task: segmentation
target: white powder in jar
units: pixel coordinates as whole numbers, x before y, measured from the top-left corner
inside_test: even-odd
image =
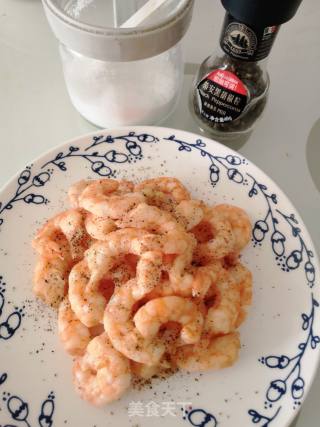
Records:
[[[100,127],[155,124],[165,118],[173,109],[177,102],[183,78],[182,62],[180,46],[178,45],[155,57],[137,61],[125,62],[107,62],[85,57],[69,50],[63,46],[60,47],[67,87],[71,99],[75,107],[87,120]]]

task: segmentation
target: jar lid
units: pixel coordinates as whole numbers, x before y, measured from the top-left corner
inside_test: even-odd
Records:
[[[155,17],[144,25],[133,28],[123,28],[94,24],[89,20],[80,19],[76,14],[71,15],[66,7],[66,0],[42,0],[45,12],[53,32],[59,41],[67,47],[85,56],[106,61],[130,61],[143,59],[157,55],[169,49],[178,43],[186,33],[191,21],[194,0],[174,0],[175,8],[169,8],[170,13],[160,14],[155,13]],[[95,7],[99,7],[104,3],[93,0],[87,1],[83,4],[91,4]]]
[[[290,20],[295,14],[302,0],[221,0],[223,6],[232,16],[241,22],[256,27],[263,27],[273,25],[280,25]]]

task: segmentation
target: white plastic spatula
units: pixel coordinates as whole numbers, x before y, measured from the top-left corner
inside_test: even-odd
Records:
[[[122,23],[125,22],[128,18],[133,16],[137,10],[138,6],[137,7],[138,1],[139,0],[113,0],[113,7],[114,25],[116,28],[121,26]]]
[[[123,28],[131,28],[139,26],[139,25],[168,0],[150,0],[146,3],[138,10],[126,21],[119,27]],[[116,4],[118,0],[114,0],[114,10],[116,10],[117,6]],[[117,15],[116,11],[115,13],[115,17]]]

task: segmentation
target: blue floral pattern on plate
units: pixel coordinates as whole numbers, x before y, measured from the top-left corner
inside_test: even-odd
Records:
[[[29,404],[20,397],[16,395],[12,395],[7,392],[3,392],[2,397],[2,401],[6,404],[6,408],[11,418],[15,423],[15,425],[9,424],[0,427],[17,427],[21,426],[30,427],[35,426],[35,424],[30,424],[29,417]],[[55,409],[55,404],[54,402],[55,396],[52,391],[47,397],[41,404],[40,412],[37,419],[37,425],[40,427],[51,427],[53,424],[53,417]],[[2,383],[8,378],[4,377],[5,379]],[[1,386],[1,380],[0,383]]]
[[[191,408],[184,409],[182,408],[183,413],[183,417],[182,418],[193,426],[198,427],[217,427],[218,425],[216,417],[203,409],[189,407]]]
[[[22,319],[24,316],[24,312],[25,306],[20,307],[14,307],[14,310],[11,309],[9,314],[3,320],[2,317],[4,311],[6,303],[6,289],[7,291],[6,283],[1,275],[0,278],[0,345],[2,340],[8,340],[13,337],[21,325]]]
[[[14,337],[14,336],[21,326],[24,315],[25,306],[20,307],[15,307],[9,310],[10,312],[3,321],[1,318],[6,308],[6,283],[1,275],[0,278],[0,345],[2,340],[7,341]],[[18,396],[16,395],[11,395],[10,393],[3,391],[2,396],[2,401],[6,403],[7,410],[13,420],[21,425],[32,427],[28,420],[29,412],[29,405]],[[41,405],[41,410],[38,419],[38,423],[39,427],[50,427],[53,425],[54,403],[54,394],[52,391]],[[5,384],[8,378],[8,373],[0,373],[0,387]],[[0,425],[0,427],[18,427],[18,425],[3,425],[5,426]]]
[[[218,185],[223,173],[228,181],[248,188],[247,194],[249,199],[260,197],[265,203],[265,214],[255,221],[252,232],[252,241],[254,246],[261,246],[268,238],[276,263],[285,273],[303,268],[307,284],[312,289],[315,284],[316,276],[313,251],[308,247],[298,220],[295,214],[286,212],[279,208],[278,195],[268,189],[268,186],[246,171],[247,160],[238,154],[215,155],[208,148],[206,142],[199,138],[192,142],[182,140],[171,134],[161,140],[177,146],[178,152],[197,152],[207,162],[209,182],[213,188]],[[0,233],[5,221],[6,214],[19,203],[42,205],[50,202],[44,193],[43,188],[52,178],[56,171],[64,172],[68,170],[68,161],[80,159],[90,165],[91,170],[99,177],[110,178],[117,176],[117,165],[136,163],[144,158],[143,148],[145,144],[157,144],[160,138],[148,133],[131,131],[122,135],[94,135],[87,147],[72,144],[64,151],[58,152],[53,159],[47,161],[41,166],[39,171],[33,172],[33,165],[27,166],[16,179],[16,188],[9,200],[0,202]],[[311,292],[311,312],[302,314],[302,330],[306,332],[306,340],[298,344],[298,352],[294,355],[271,355],[259,358],[259,362],[269,368],[286,374],[271,381],[265,394],[265,411],[273,411],[271,415],[263,414],[254,409],[248,411],[252,423],[267,427],[276,419],[281,411],[281,398],[287,394],[291,395],[295,407],[300,404],[304,394],[305,382],[303,375],[303,360],[307,350],[315,350],[320,341],[319,336],[315,334],[313,326],[317,308],[319,304]],[[3,400],[13,421],[21,425],[30,426],[29,418],[29,405],[20,397],[3,391]],[[20,326],[24,313],[22,308],[16,307],[0,324],[0,340],[9,340]],[[217,423],[216,417],[204,409],[199,408],[184,412],[183,418],[192,425],[216,427]],[[52,426],[55,407],[54,394],[52,391],[42,403],[38,421],[39,427]],[[1,276],[0,281],[0,319],[5,305],[5,284]],[[288,232],[296,240],[296,248],[287,249]],[[1,373],[0,378],[0,386],[6,383],[9,373]],[[11,424],[2,427],[16,427]],[[116,142],[118,147],[112,147]]]
[[[302,372],[302,364],[305,354],[308,349],[315,350],[320,341],[320,337],[314,333],[314,322],[316,311],[319,307],[318,302],[311,293],[311,310],[309,314],[305,313],[301,314],[302,322],[302,330],[306,332],[306,337],[304,341],[298,344],[298,352],[293,356],[283,355],[271,355],[259,358],[259,362],[271,369],[283,371],[284,375],[277,379],[272,380],[266,392],[264,405],[266,410],[272,408],[276,403],[278,406],[276,412],[270,417],[262,414],[253,409],[248,411],[253,423],[258,424],[262,427],[266,427],[270,425],[273,420],[277,417],[281,409],[281,398],[287,394],[290,394],[294,405],[294,409],[301,404],[301,400],[304,394],[305,381]]]

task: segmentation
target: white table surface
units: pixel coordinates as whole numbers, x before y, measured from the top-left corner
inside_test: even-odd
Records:
[[[247,142],[238,148],[241,153],[259,166],[279,184],[299,210],[312,236],[319,254],[320,230],[319,224],[320,212],[320,73],[320,0],[304,0],[295,18],[282,27],[270,57],[269,68],[271,80],[270,98],[264,116]],[[40,0],[0,0],[0,185],[4,184],[14,173],[43,152],[68,139],[97,129],[80,117],[71,104],[65,89],[56,42],[46,21]],[[197,0],[192,25],[184,41],[187,63],[187,73],[211,53],[217,43],[224,12],[218,0]],[[310,393],[304,405],[296,427],[315,427],[319,425],[320,415],[320,374],[318,373]],[[184,90],[179,107],[163,125],[197,132],[187,107],[187,96],[193,76],[186,74]]]

